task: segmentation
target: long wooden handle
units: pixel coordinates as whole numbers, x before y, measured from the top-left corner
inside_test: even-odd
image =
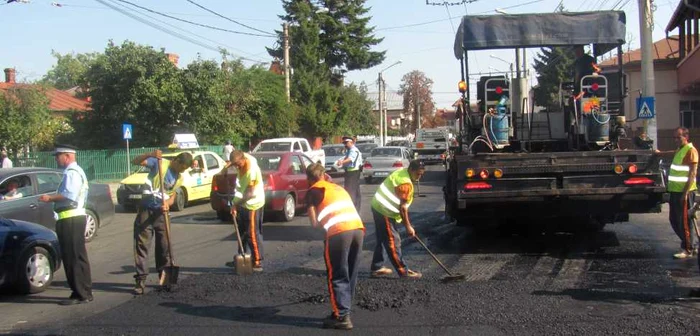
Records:
[[[414,237],[424,248],[432,257],[445,271],[449,276],[453,276],[453,275],[443,263],[435,256],[421,239],[416,235]]]
[[[236,233],[238,245],[241,252],[241,254],[245,254],[245,251],[243,247],[241,237],[239,232],[239,228],[236,217],[232,214],[235,232]]]
[[[168,243],[168,252],[171,266],[175,265],[172,250],[172,246],[170,236],[170,225],[169,208],[168,211],[163,211],[163,214],[165,223],[166,239]],[[158,173],[160,184],[160,189],[162,204],[164,208],[166,204],[165,195],[165,191],[164,178],[162,170],[162,158],[158,158]]]

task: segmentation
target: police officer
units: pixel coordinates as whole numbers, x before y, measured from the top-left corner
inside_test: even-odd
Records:
[[[235,189],[234,197],[232,202],[231,211],[232,216],[237,216],[238,229],[241,234],[243,248],[247,251],[239,251],[239,253],[245,253],[249,251],[253,259],[253,271],[258,272],[263,272],[262,262],[263,258],[263,241],[262,224],[265,201],[265,193],[263,187],[262,173],[254,158],[240,150],[234,150],[230,157],[232,166],[236,168],[238,172]],[[233,263],[227,263],[227,265],[233,265]]]
[[[324,256],[326,261],[328,285],[332,310],[332,314],[323,321],[323,328],[348,330],[354,328],[350,319],[350,312],[357,280],[359,255],[362,248],[365,229],[361,219],[351,200],[350,195],[342,188],[336,184],[325,181],[325,172],[322,164],[314,163],[307,167],[306,172],[310,187],[306,199],[309,209],[308,213],[313,227],[323,228],[326,232]]]
[[[354,141],[352,137],[346,137],[348,136],[342,138],[346,149],[345,158],[337,160],[336,165],[343,167],[345,171],[344,176],[344,188],[349,194],[357,210],[360,211],[361,204],[360,181],[360,168],[362,167],[363,161],[362,155],[358,148],[354,145]]]
[[[191,166],[193,159],[191,154],[186,152],[181,153],[172,160],[162,159],[162,153],[159,149],[136,157],[132,160],[133,164],[148,168],[149,172],[145,183],[142,188],[143,193],[134,222],[134,259],[136,272],[134,276],[135,282],[133,293],[138,296],[144,294],[145,288],[145,282],[148,275],[148,256],[150,244],[153,237],[155,235],[156,268],[160,276],[164,267],[170,265],[168,240],[167,240],[164,216],[169,216],[169,208],[176,201],[177,195],[176,190],[181,187],[183,180],[183,172]],[[164,181],[165,195],[161,195],[159,169]],[[165,205],[162,204],[165,198]]]
[[[61,305],[85,304],[93,301],[91,275],[91,271],[85,244],[86,214],[85,207],[88,195],[88,181],[84,172],[76,161],[76,147],[67,144],[57,145],[54,153],[57,165],[64,168],[62,180],[56,194],[52,195],[40,195],[39,202],[53,202],[55,215],[57,216],[56,229],[67,280],[72,292],[68,300],[60,301]]]
[[[393,273],[391,269],[383,266],[384,260],[383,250],[386,250],[391,263],[401,277],[420,278],[422,274],[407,268],[401,252],[401,238],[395,226],[402,221],[409,237],[414,237],[415,233],[408,216],[408,209],[413,200],[413,182],[418,182],[426,170],[422,161],[412,160],[407,168],[398,169],[388,176],[379,187],[372,200],[371,206],[376,229],[376,241],[371,268],[371,275],[375,277],[387,275]]]
[[[681,240],[681,251],[673,255],[675,259],[681,259],[689,258],[697,253],[697,240],[695,226],[695,219],[689,215],[689,211],[695,203],[696,179],[698,163],[699,159],[698,152],[689,141],[689,130],[684,127],[679,127],[675,130],[674,137],[674,141],[678,147],[675,152],[671,151],[664,152],[656,151],[658,153],[667,154],[674,153],[673,160],[668,175],[668,180],[667,189],[670,195],[669,204],[669,220],[674,231]]]

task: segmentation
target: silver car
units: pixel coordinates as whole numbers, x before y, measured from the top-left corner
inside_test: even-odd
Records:
[[[338,175],[343,173],[343,169],[335,164],[340,159],[344,158],[345,156],[346,149],[344,144],[330,144],[321,146],[325,153],[325,169],[328,174],[332,176]]]
[[[396,170],[408,167],[410,160],[410,153],[407,147],[393,146],[384,146],[372,149],[369,158],[365,159],[362,174],[366,182],[367,183],[371,183],[376,179],[383,179]]]

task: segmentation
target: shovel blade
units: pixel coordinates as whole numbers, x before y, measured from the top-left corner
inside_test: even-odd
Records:
[[[254,273],[252,269],[253,267],[252,258],[250,254],[239,254],[234,256],[235,272],[239,275],[246,275]]]
[[[163,268],[160,279],[159,284],[169,290],[171,286],[177,284],[179,276],[179,270],[180,270],[179,266],[173,266],[167,266]]]

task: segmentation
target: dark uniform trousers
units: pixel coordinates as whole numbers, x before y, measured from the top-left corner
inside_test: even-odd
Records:
[[[334,316],[338,317],[342,317],[350,313],[351,306],[355,291],[357,280],[359,255],[363,246],[364,232],[362,229],[357,229],[343,232],[326,238],[324,256],[326,262],[328,283],[331,304]]]
[[[56,233],[58,238],[61,251],[61,255],[68,284],[72,291],[72,297],[85,300],[92,297],[92,292],[91,271],[85,244],[86,215],[81,215],[58,220],[56,224]]]
[[[264,206],[256,210],[250,210],[240,206],[238,207],[237,216],[238,229],[241,236],[242,244],[245,251],[239,251],[239,253],[250,253],[255,266],[259,266],[263,258],[263,236],[262,227],[264,208]]]
[[[360,178],[361,172],[359,169],[351,171],[346,170],[344,174],[344,188],[350,196],[355,207],[358,212],[360,211],[361,203],[360,182]]]
[[[405,264],[401,250],[401,238],[395,226],[397,224],[395,220],[385,216],[373,209],[372,210],[375,225],[376,245],[374,251],[371,268],[372,271],[376,271],[382,267],[384,263],[384,258],[383,251],[386,251],[391,263],[399,275],[406,275],[408,269]]]
[[[695,203],[695,191],[690,191],[687,202],[684,202],[684,196],[682,192],[670,192],[669,207],[669,220],[674,231],[681,241],[681,249],[689,251],[698,247],[695,225],[695,219],[690,216],[689,211]]]
[[[134,278],[141,280],[145,280],[149,272],[148,261],[149,248],[153,237],[155,236],[155,252],[156,268],[159,273],[170,263],[168,251],[169,247],[166,235],[165,220],[162,211],[139,207],[137,215],[134,222],[134,259],[136,271]]]

